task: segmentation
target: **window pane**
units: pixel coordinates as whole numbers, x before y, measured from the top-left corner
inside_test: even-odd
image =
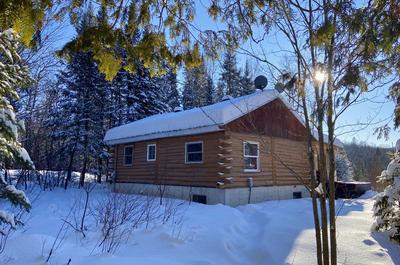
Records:
[[[132,164],[133,162],[133,147],[131,146],[127,147],[125,147],[124,150],[124,164],[127,165]]]
[[[133,151],[133,149],[130,145],[130,147],[125,147],[125,155],[131,155]]]
[[[133,157],[130,155],[131,156],[127,155],[126,155],[124,159],[124,163],[125,165],[129,165],[132,164]]]
[[[148,160],[154,160],[155,158],[156,146],[152,145],[151,145],[149,146],[148,147]]]
[[[253,156],[257,156],[258,154],[258,146],[257,144],[245,143],[245,155]]]
[[[187,156],[187,161],[190,162],[201,162],[202,160],[202,153],[188,153]]]
[[[244,159],[245,165],[245,169],[252,169],[256,170],[258,169],[257,166],[257,158],[249,157],[245,157]]]
[[[190,143],[192,144],[187,144],[187,152],[201,152],[202,150],[202,143]]]

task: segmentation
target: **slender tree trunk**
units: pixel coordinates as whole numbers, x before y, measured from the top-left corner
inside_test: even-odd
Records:
[[[4,179],[8,184],[8,170],[6,166],[4,170],[5,171],[4,175]]]
[[[302,100],[303,110],[305,118],[305,123],[308,134],[307,140],[309,169],[309,174],[311,178],[311,186],[310,193],[312,200],[313,213],[314,221],[315,232],[317,253],[317,265],[323,265],[322,254],[321,231],[319,218],[319,214],[317,198],[317,194],[315,190],[316,186],[316,182],[314,158],[314,152],[312,143],[313,141],[313,135],[312,137],[308,113],[307,104],[305,96],[305,91],[303,86],[301,98]]]
[[[85,176],[87,168],[87,163],[88,157],[86,153],[85,151],[84,158],[81,172],[80,177],[79,183],[80,187],[83,187],[84,186]]]
[[[331,265],[337,265],[337,253],[336,230],[336,221],[335,198],[335,167],[334,140],[333,102],[333,78],[332,73],[334,65],[335,34],[333,34],[328,45],[326,46],[327,64],[327,108],[326,113],[328,129],[328,161],[329,165],[328,169],[329,192],[329,213],[330,227],[329,225],[330,233],[330,246],[331,250],[330,255],[331,261]],[[325,23],[329,22],[336,25],[336,9],[326,2],[324,4],[324,11]]]
[[[328,149],[329,167],[329,203],[330,225],[330,234],[331,256],[331,265],[337,265],[337,255],[336,232],[336,226],[335,193],[335,161],[334,148],[333,144],[334,140],[333,136],[334,130],[334,126],[332,118],[332,113],[329,105],[332,105],[332,96],[330,96],[330,101],[328,95],[328,121],[329,145]]]
[[[85,176],[87,168],[88,156],[88,147],[89,143],[88,134],[89,128],[88,117],[86,117],[84,125],[85,131],[84,131],[85,133],[83,145],[84,147],[84,156],[83,163],[81,171],[79,184],[81,188],[82,187],[84,186]]]
[[[101,179],[103,168],[103,160],[100,158],[98,158],[98,167],[97,182],[100,183],[101,183]]]
[[[86,192],[85,203],[84,210],[81,221],[80,229],[82,232],[85,237],[84,228],[84,223],[85,219],[88,206],[89,197],[90,193],[90,188],[87,188],[89,189],[84,192]]]
[[[323,126],[324,108],[322,98],[323,98],[322,93],[319,96],[319,88],[316,86],[315,90],[317,106],[317,118],[318,122],[317,127],[319,141],[319,147],[320,169],[322,188],[322,194],[320,194],[321,221],[322,229],[323,258],[324,264],[329,265],[330,261],[329,245],[328,226],[328,219],[326,203],[326,196],[327,192],[326,188],[327,178],[327,167],[326,162],[325,147],[323,130]]]
[[[328,150],[328,154],[329,170],[328,174],[329,180],[329,202],[330,232],[331,261],[332,265],[337,265],[337,253],[336,230],[336,224],[335,189],[335,163],[334,140],[334,132],[333,109],[333,83],[331,69],[333,68],[328,68],[328,78],[327,111],[328,139],[329,139]],[[332,63],[332,56],[330,51],[329,61],[329,65],[333,64]]]
[[[319,158],[320,162],[319,169],[321,177],[322,187],[322,194],[320,194],[321,222],[322,231],[323,263],[325,265],[329,265],[329,243],[327,221],[326,196],[326,178],[327,174],[323,133],[324,104],[323,100],[323,84],[314,84],[315,97],[317,108],[317,127],[319,142]],[[309,28],[308,26],[309,36],[310,50],[312,66],[312,71],[317,71],[317,58],[315,54],[315,48],[313,44],[313,38],[314,34],[312,26],[314,22],[313,8],[311,0],[309,0]],[[321,90],[319,89],[319,85],[321,85]]]
[[[71,180],[72,174],[72,170],[73,162],[75,154],[75,148],[71,151],[70,156],[70,158],[67,172],[67,176],[65,180],[64,190],[65,189],[67,189],[69,181]]]

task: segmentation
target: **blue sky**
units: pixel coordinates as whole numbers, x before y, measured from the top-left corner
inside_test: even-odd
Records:
[[[351,142],[354,138],[358,141],[364,141],[369,144],[388,147],[394,146],[396,141],[400,138],[400,134],[398,130],[392,130],[388,140],[384,139],[378,139],[374,132],[377,127],[388,123],[392,127],[393,123],[391,120],[395,105],[391,100],[387,99],[388,91],[388,87],[384,87],[372,93],[364,93],[362,103],[352,106],[338,119],[337,126],[338,137],[345,142]],[[288,47],[286,39],[278,33],[273,33],[259,45],[248,43],[243,45],[246,49],[253,48],[254,50],[263,49],[266,53],[268,58],[277,65],[283,66],[285,61],[285,53],[280,51]],[[200,0],[196,2],[196,17],[194,23],[199,29],[209,29],[218,30],[223,29],[223,25],[210,19],[205,8],[208,4],[209,0]],[[250,61],[255,76],[261,74],[268,76],[265,65],[249,57],[240,54],[238,57],[239,66],[243,67],[246,60]],[[74,31],[71,25],[64,29],[63,39],[59,39],[58,45],[61,45],[73,37]],[[218,70],[222,60],[210,62],[210,66],[213,68],[214,78],[218,79]],[[273,82],[271,79],[267,88],[273,88]],[[182,79],[182,75],[178,74],[178,79]]]
[[[337,132],[340,139],[345,142],[351,142],[354,138],[358,141],[364,141],[370,144],[379,146],[392,147],[400,136],[399,131],[392,129],[388,140],[384,139],[378,139],[374,132],[376,128],[388,123],[393,128],[392,116],[395,106],[394,102],[387,98],[388,92],[388,87],[383,87],[373,92],[365,93],[362,96],[359,104],[350,107],[339,118],[337,122]],[[282,50],[290,49],[285,37],[276,32],[273,32],[260,44],[249,43],[243,44],[246,49],[251,49],[256,50],[261,49],[266,53],[268,58],[276,65],[281,66],[285,64],[285,52],[278,52]],[[209,4],[209,0],[198,0],[196,8],[197,15],[195,23],[198,28],[207,29],[220,30],[224,28],[222,24],[216,22],[209,18],[206,8]],[[268,76],[265,65],[247,56],[239,55],[238,58],[240,64],[243,67],[246,60],[250,61],[254,71],[255,75],[263,74]],[[273,88],[273,82],[271,79],[267,88]],[[218,61],[214,63],[217,67],[222,63]]]

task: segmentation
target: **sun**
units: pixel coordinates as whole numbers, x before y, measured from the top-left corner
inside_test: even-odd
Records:
[[[314,79],[319,82],[323,82],[326,78],[326,76],[325,72],[317,70],[318,71],[315,71],[314,75]]]

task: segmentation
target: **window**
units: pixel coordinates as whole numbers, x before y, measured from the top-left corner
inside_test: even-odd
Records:
[[[133,164],[133,146],[125,146],[124,149],[124,158],[123,162],[124,166],[128,166]]]
[[[302,192],[293,192],[293,199],[301,199],[302,197]]]
[[[148,144],[147,147],[147,161],[155,161],[156,159],[156,144]]]
[[[193,194],[192,199],[193,202],[204,204],[207,204],[207,197],[205,195],[201,195]]]
[[[247,172],[258,172],[259,170],[259,144],[256,142],[244,142],[243,144],[244,148],[243,152],[244,156],[244,171]]]
[[[185,163],[202,163],[203,161],[203,142],[191,142],[185,144]]]

